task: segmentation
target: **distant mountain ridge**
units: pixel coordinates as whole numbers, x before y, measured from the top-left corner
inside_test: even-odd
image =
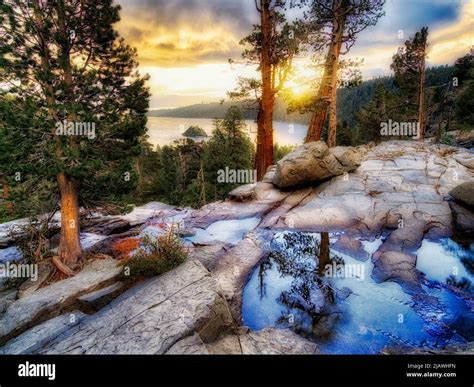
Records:
[[[377,84],[381,82],[385,84],[386,88],[390,90],[396,89],[393,76],[386,76],[362,82],[359,86],[351,88],[342,88],[338,89],[338,98],[337,113],[339,122],[345,121],[350,125],[355,124],[355,114],[372,99]],[[256,120],[256,111],[244,108],[241,103],[231,101],[227,101],[223,103],[217,102],[195,104],[178,108],[149,111],[147,116],[156,117],[195,118],[222,119],[229,107],[237,105],[241,108],[245,119]],[[277,98],[274,111],[274,120],[284,122],[299,124],[308,124],[311,114],[287,113],[287,104],[282,98]],[[438,85],[446,82],[452,74],[453,66],[444,65],[432,67],[427,70],[426,77],[427,86]]]

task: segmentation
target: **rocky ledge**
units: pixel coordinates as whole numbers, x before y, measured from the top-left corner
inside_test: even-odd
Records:
[[[287,230],[318,232],[344,232],[334,246],[361,261],[371,260],[374,266],[371,276],[378,282],[395,281],[409,294],[418,297],[422,294],[423,275],[416,268],[416,251],[425,239],[435,239],[474,230],[474,218],[471,207],[474,156],[469,151],[442,145],[407,141],[389,141],[373,147],[329,151],[320,144],[300,149],[269,170],[262,182],[241,187],[229,194],[228,200],[207,205],[197,210],[177,208],[159,203],[150,203],[125,216],[99,217],[90,223],[84,235],[88,250],[95,254],[102,253],[105,259],[90,262],[76,276],[18,295],[18,289],[0,290],[0,341],[2,353],[136,353],[157,354],[200,353],[317,353],[317,346],[287,329],[268,328],[255,333],[242,326],[242,292],[253,270],[271,250],[270,242],[275,232]],[[117,282],[117,262],[126,252],[116,246],[136,246],[145,233],[160,233],[162,224],[179,224],[190,245],[190,258],[178,268],[128,289]],[[300,158],[305,158],[303,166],[318,164],[319,172],[311,176],[312,184],[303,186],[293,178]],[[0,261],[6,261],[15,256],[7,236],[6,225],[0,225],[1,245],[9,247],[0,251]],[[373,254],[368,254],[355,239],[372,240],[383,235],[383,242]]]

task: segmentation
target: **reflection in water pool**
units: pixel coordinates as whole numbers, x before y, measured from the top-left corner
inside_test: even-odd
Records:
[[[472,281],[474,268],[474,244],[471,244],[468,249],[448,238],[435,242],[424,240],[421,247],[417,252],[417,269],[425,273],[428,279],[444,283],[451,281],[462,282],[468,283],[467,280]]]
[[[469,260],[472,265],[473,249],[465,249],[451,241],[442,241],[428,245],[430,250],[436,249],[436,256],[442,258],[422,263],[418,270],[426,270],[427,279],[422,286],[424,291],[414,295],[406,294],[396,282],[375,283],[371,276],[373,266],[371,259],[361,262],[347,255],[331,250],[331,264],[359,267],[365,275],[362,280],[356,277],[322,277],[318,275],[319,234],[309,233],[282,232],[276,235],[272,243],[272,252],[253,273],[244,290],[242,311],[243,324],[256,331],[269,326],[288,328],[305,337],[316,342],[322,353],[370,354],[379,352],[386,346],[395,345],[405,347],[442,348],[448,344],[458,343],[473,340],[472,295],[468,287],[473,275],[464,267]],[[453,262],[459,266],[460,271],[468,283],[456,288],[448,284],[454,283],[445,278],[441,266],[448,266],[452,269]],[[383,241],[379,239],[372,241],[362,241],[363,247],[369,254],[373,254]],[[425,242],[421,249],[421,255],[427,254]],[[330,235],[331,243],[335,241],[337,235]]]

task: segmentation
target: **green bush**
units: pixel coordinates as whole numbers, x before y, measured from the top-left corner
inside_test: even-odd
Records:
[[[276,163],[288,154],[295,150],[297,146],[291,145],[279,145],[277,142],[274,146],[274,162]]]
[[[454,145],[455,141],[455,139],[453,135],[448,133],[444,133],[441,138],[441,143],[447,145]]]
[[[124,268],[121,273],[121,278],[126,281],[133,281],[137,279],[152,277],[162,274],[182,264],[188,258],[188,251],[184,246],[180,238],[175,235],[172,228],[164,235],[160,236],[156,239],[147,235],[142,240],[142,246],[138,252],[130,259],[123,263]]]

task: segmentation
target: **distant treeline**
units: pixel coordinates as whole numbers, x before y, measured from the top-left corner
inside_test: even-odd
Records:
[[[348,88],[342,88],[338,89],[338,122],[345,122],[349,125],[355,124],[356,119],[355,115],[361,108],[372,100],[377,85],[383,83],[386,89],[393,92],[397,89],[395,85],[393,76],[386,76],[362,82],[359,86]],[[243,113],[244,119],[251,120],[256,120],[257,110],[246,109],[241,103],[233,101],[226,101],[222,103],[218,102],[197,104],[178,108],[149,111],[148,116],[155,117],[198,118],[212,118],[223,119],[228,109],[232,106],[237,105]],[[287,113],[288,104],[281,98],[277,98],[274,111],[274,121],[289,122],[299,124],[308,124],[311,114]],[[426,84],[428,87],[442,84],[447,82],[451,78],[454,68],[453,66],[444,65],[428,68],[426,74]]]

